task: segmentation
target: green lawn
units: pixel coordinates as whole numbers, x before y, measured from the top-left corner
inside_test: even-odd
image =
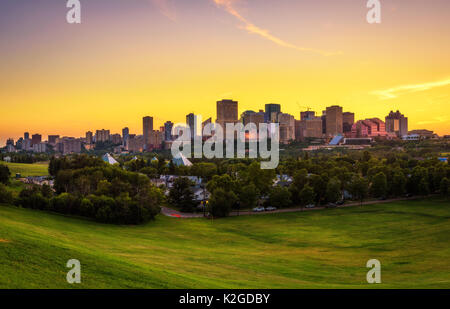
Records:
[[[7,165],[10,170],[12,178],[13,177],[15,177],[16,173],[20,173],[22,177],[35,176],[47,176],[48,174],[48,162],[41,162],[33,164],[15,163],[9,163],[1,161],[0,160],[0,164],[2,164]]]
[[[409,201],[360,207],[293,213],[237,217],[211,221],[203,219],[176,219],[159,216],[155,221],[143,226],[114,226],[32,210],[0,205],[0,288],[450,288],[450,203],[438,200],[428,201]],[[370,285],[366,283],[366,262],[370,259],[379,259],[382,265],[382,285]],[[66,283],[66,262],[70,259],[79,259],[82,265],[82,283],[74,286]]]

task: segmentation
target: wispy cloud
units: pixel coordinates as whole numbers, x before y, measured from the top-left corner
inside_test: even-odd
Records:
[[[396,98],[401,95],[409,93],[429,90],[437,87],[441,87],[445,86],[450,85],[450,79],[446,79],[444,80],[438,81],[419,84],[406,85],[394,87],[389,89],[373,91],[372,90],[371,94],[376,95],[380,97],[380,99],[391,99]]]
[[[289,48],[304,52],[311,52],[320,54],[324,56],[329,56],[338,54],[342,54],[342,52],[333,52],[325,51],[317,49],[298,46],[291,43],[285,41],[271,34],[268,30],[260,28],[244,17],[238,11],[235,7],[234,4],[240,0],[213,0],[217,6],[222,8],[230,14],[239,20],[243,25],[241,28],[252,34],[258,35],[280,46]]]
[[[160,11],[162,14],[171,20],[175,22],[177,18],[175,7],[173,3],[173,0],[150,0]]]

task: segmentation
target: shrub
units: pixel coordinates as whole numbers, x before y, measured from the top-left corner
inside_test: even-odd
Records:
[[[10,171],[7,165],[0,164],[0,183],[7,184],[9,182],[9,178],[11,175]]]
[[[4,184],[0,183],[0,203],[11,204],[13,201],[13,197],[12,193]]]
[[[24,208],[28,208],[41,210],[45,210],[49,208],[49,199],[45,198],[42,194],[39,188],[34,186],[22,190],[19,195],[17,202],[18,205]]]
[[[288,207],[292,205],[291,194],[289,190],[287,188],[279,186],[278,186],[271,188],[268,199],[267,203],[271,206],[274,206],[280,208],[284,208]]]
[[[210,211],[213,217],[227,217],[231,211],[233,205],[237,200],[236,195],[231,191],[225,191],[224,189],[218,188],[213,193],[209,201]]]

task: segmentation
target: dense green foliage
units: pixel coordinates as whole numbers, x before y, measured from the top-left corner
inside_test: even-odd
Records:
[[[50,173],[55,176],[54,183],[55,194],[48,186],[30,186],[21,191],[15,204],[25,208],[54,211],[59,213],[83,216],[92,218],[100,222],[120,224],[139,224],[153,219],[160,210],[160,206],[164,200],[164,196],[161,190],[150,184],[149,178],[141,174],[125,171],[119,167],[108,165],[98,158],[85,155],[59,158],[52,158],[49,167]]]
[[[6,165],[0,164],[0,184],[6,184],[10,181],[9,180],[11,174],[9,169]]]
[[[190,180],[184,177],[180,177],[175,180],[172,187],[169,192],[169,203],[184,212],[190,212],[194,211],[194,210],[197,205],[194,199],[194,194],[191,188],[192,184]]]

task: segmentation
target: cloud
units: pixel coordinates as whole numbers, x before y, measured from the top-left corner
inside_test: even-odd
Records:
[[[429,90],[437,87],[441,87],[445,86],[450,85],[450,79],[446,79],[444,80],[438,81],[420,84],[406,85],[394,87],[389,89],[373,91],[371,93],[372,95],[376,95],[380,97],[380,99],[391,99],[396,98],[401,95],[409,93]]]
[[[155,6],[159,9],[162,14],[171,20],[175,22],[177,18],[175,7],[173,3],[173,0],[150,0],[153,4]]]
[[[234,3],[239,0],[212,0],[217,6],[222,8],[241,22],[244,25],[241,28],[252,34],[258,35],[280,46],[289,48],[304,52],[308,52],[317,53],[324,56],[329,56],[338,54],[342,54],[342,52],[332,52],[320,50],[317,49],[298,46],[291,43],[285,41],[271,34],[268,30],[260,28],[244,17],[240,14],[234,6]]]

